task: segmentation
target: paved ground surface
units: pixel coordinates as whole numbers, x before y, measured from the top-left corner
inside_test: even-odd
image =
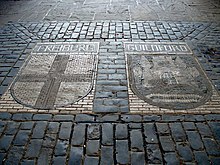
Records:
[[[178,0],[172,1],[112,0],[84,0],[64,1],[60,0],[40,1],[25,0],[17,1],[0,1],[0,96],[0,160],[2,164],[116,164],[220,164],[220,98],[219,94],[220,88],[220,42],[219,8],[220,4],[219,0],[207,1],[203,0],[191,1],[182,1]],[[49,42],[57,43],[88,42],[99,42],[98,62],[95,75],[93,88],[85,98],[71,105],[59,108],[45,109],[35,109],[16,102],[11,94],[10,86],[24,63],[37,43],[46,43]],[[193,53],[192,59],[196,61],[201,68],[210,84],[212,96],[200,106],[190,109],[185,108],[180,110],[158,107],[145,102],[134,94],[129,85],[127,70],[128,70],[126,51],[124,47],[124,42],[183,42],[188,44]]]

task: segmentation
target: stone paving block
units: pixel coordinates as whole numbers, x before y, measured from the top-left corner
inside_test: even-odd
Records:
[[[68,140],[58,140],[56,145],[55,148],[54,155],[57,156],[65,156],[66,155],[69,142]]]
[[[109,123],[103,123],[102,126],[102,144],[105,145],[113,145],[113,125]]]
[[[43,141],[43,145],[42,146],[50,148],[54,148],[54,147],[56,144],[57,134],[45,134],[44,140]]]
[[[218,157],[215,157],[211,158],[211,161],[213,165],[218,165],[220,162],[220,158]]]
[[[35,122],[29,121],[27,122],[22,122],[20,128],[20,129],[25,130],[32,130],[33,126],[34,126]]]
[[[39,154],[41,148],[42,142],[44,140],[40,139],[32,139],[28,145],[27,150],[25,154],[25,157],[28,158],[37,158]]]
[[[168,124],[166,123],[156,123],[156,127],[159,134],[162,135],[169,135],[170,133],[170,129]]]
[[[115,122],[119,120],[119,115],[109,114],[105,114],[107,115],[100,116],[100,115],[96,117],[96,121],[103,122]]]
[[[196,130],[196,126],[195,125],[193,122],[183,122],[182,124],[185,130],[189,131],[193,130]]]
[[[96,124],[90,124],[89,126],[88,124],[87,133],[87,138],[90,139],[99,139],[100,137],[100,125]]]
[[[23,121],[24,119],[24,121],[28,120],[32,120],[32,118],[33,114],[31,113],[15,113],[17,114],[13,114],[12,119],[13,120]]]
[[[202,137],[212,137],[213,135],[208,125],[204,123],[196,123],[196,127],[198,128],[199,132]]]
[[[170,123],[169,125],[171,129],[172,136],[176,142],[182,141],[186,141],[186,135],[181,124],[182,123]]]
[[[203,165],[210,164],[209,159],[206,153],[207,152],[201,151],[197,151],[195,152],[194,153],[195,157],[195,161],[199,164]]]
[[[72,129],[72,123],[70,122],[62,122],[61,125],[59,133],[59,138],[65,140],[65,139],[69,139],[70,137],[70,136]]]
[[[146,148],[147,154],[147,158],[148,164],[162,164],[163,162],[162,155],[158,144],[147,144]]]
[[[73,121],[74,120],[74,116],[72,115],[55,115],[53,118],[54,121]]]
[[[0,115],[0,119],[3,120],[7,120],[11,118],[12,114],[11,114],[7,112],[1,112]]]
[[[117,124],[116,126],[116,130],[115,135],[116,139],[124,139],[128,138],[128,128],[127,124]]]
[[[131,149],[133,151],[140,152],[144,150],[143,145],[143,138],[141,130],[137,130],[139,129],[135,130],[131,130],[130,133]]]
[[[31,131],[29,130],[19,130],[16,136],[15,137],[14,141],[13,139],[13,144],[19,146],[25,146],[27,143],[29,139],[29,137],[31,133]]]
[[[52,163],[54,165],[59,165],[67,163],[66,162],[66,157],[62,156],[57,156],[59,157],[54,157]]]
[[[192,149],[196,150],[200,150],[204,148],[202,141],[198,132],[196,131],[188,131],[186,132],[188,139],[188,140],[190,144],[190,145],[192,148]]]
[[[20,123],[12,122],[8,122],[6,128],[5,132],[3,132],[7,135],[13,135],[17,133],[15,132],[17,132],[20,125]]]
[[[46,131],[46,128],[48,123],[44,121],[40,121],[36,122],[36,124],[33,130],[32,138],[35,139],[42,139],[43,138]]]
[[[218,122],[210,122],[208,123],[215,137],[215,139],[219,141],[220,143],[220,123]]]
[[[145,141],[148,143],[158,143],[158,139],[156,133],[156,131],[154,123],[148,123],[144,124],[144,129]]]
[[[121,120],[127,122],[138,122],[142,121],[142,116],[138,115],[121,115]]]
[[[213,140],[215,139],[206,138],[201,139],[203,140],[205,148],[206,148],[206,151],[209,155],[214,156],[219,156],[220,154],[220,146],[216,143],[217,142]]]
[[[1,152],[5,152],[8,151],[9,148],[11,144],[14,137],[15,136],[11,136],[3,135],[0,139],[0,150]]]
[[[47,148],[42,148],[37,161],[37,164],[51,164],[52,150]]]
[[[82,163],[83,149],[84,148],[78,147],[71,147],[69,160],[68,164],[70,165],[77,164],[81,164]]]
[[[73,134],[72,136],[71,143],[72,145],[81,146],[83,145],[85,140],[86,126],[85,124],[78,124],[74,126]]]
[[[34,165],[35,163],[35,161],[33,160],[22,160],[21,163],[21,165]]]
[[[143,117],[143,121],[152,121],[150,122],[156,121],[160,121],[161,120],[161,116],[157,115],[144,115]]]
[[[56,122],[49,122],[48,125],[47,129],[47,133],[58,133],[59,129],[60,123]]]
[[[91,115],[83,114],[77,114],[75,118],[75,121],[78,122],[87,121],[91,122],[95,120],[95,116]]]
[[[19,164],[20,161],[24,152],[24,147],[21,147],[13,146],[8,153],[7,159],[5,160],[4,164],[12,164],[14,165]]]
[[[113,146],[102,146],[101,149],[101,156],[100,165],[112,165],[114,163],[113,152]]]
[[[169,153],[165,153],[164,156],[165,161],[167,164],[168,165],[179,165],[180,163],[178,159],[177,154],[174,152],[167,152]]]
[[[36,114],[33,116],[33,120],[43,120],[47,121],[51,119],[52,119],[52,114]]]
[[[129,162],[130,157],[129,153],[128,142],[127,140],[116,140],[116,157],[117,163],[122,164],[128,164]]]
[[[86,150],[86,154],[91,156],[92,155],[99,155],[99,152],[100,144],[99,140],[89,140],[87,141]]]
[[[145,159],[145,157],[144,152],[131,152],[131,165],[142,165],[146,164]]]
[[[89,156],[85,157],[84,164],[85,165],[99,165],[99,158],[97,157],[87,157]]]
[[[181,143],[177,143],[177,150],[182,160],[187,162],[188,161],[193,161],[193,155],[192,151],[188,145]]]
[[[175,148],[174,143],[171,137],[172,136],[159,136],[159,138],[163,151],[166,151],[164,152],[169,151],[167,152],[175,151]]]

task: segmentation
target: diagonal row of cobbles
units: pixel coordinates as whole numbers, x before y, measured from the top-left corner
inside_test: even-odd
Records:
[[[219,125],[220,115],[216,115],[212,114],[208,115],[90,115],[84,114],[74,115],[61,115],[41,114],[19,113],[16,114],[0,113],[0,157],[2,164],[58,164],[137,164],[185,164],[189,163],[194,164],[206,163],[218,164],[220,160],[220,144]]]

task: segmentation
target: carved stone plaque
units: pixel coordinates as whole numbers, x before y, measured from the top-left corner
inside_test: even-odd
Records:
[[[149,42],[134,43],[125,43],[125,49],[127,60],[129,83],[132,90],[138,97],[147,102],[153,105],[158,106],[163,108],[174,109],[185,109],[194,108],[198,106],[203,104],[209,100],[211,95],[211,85],[201,69],[198,63],[186,43],[173,42],[167,43],[159,42],[155,42],[147,43]]]
[[[12,95],[16,101],[27,106],[39,109],[51,109],[71,104],[81,99],[89,93],[92,88],[93,84],[94,72],[96,69],[97,55],[99,48],[99,43],[95,42],[58,42],[54,43],[38,43],[33,50],[29,58],[26,62],[23,68],[17,77],[11,88]]]

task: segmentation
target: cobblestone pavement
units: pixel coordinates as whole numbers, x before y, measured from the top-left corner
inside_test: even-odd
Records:
[[[85,164],[94,165],[101,164],[105,165],[110,164],[173,164],[219,164],[220,158],[219,142],[220,138],[219,131],[219,125],[220,115],[208,114],[210,115],[177,115],[173,116],[167,115],[91,115],[80,114],[74,115],[62,115],[23,113],[17,113],[13,114],[7,113],[0,113],[0,132],[1,136],[0,143],[0,158],[3,164],[55,164]]]
[[[11,21],[15,22],[20,21],[64,21],[74,21],[78,20],[82,21],[95,20],[117,20],[126,21],[161,20],[177,21],[181,20],[190,21],[220,21],[220,14],[219,12],[220,4],[219,0],[150,0],[27,0],[0,0],[0,24],[8,23],[6,22]]]
[[[37,164],[41,165],[54,164],[83,164],[87,165],[126,164],[209,164],[220,165],[220,55],[220,19],[219,12],[220,4],[219,0],[199,0],[195,1],[189,0],[171,0],[167,1],[161,0],[88,0],[38,0],[20,0],[16,1],[0,0],[0,146],[0,164]],[[172,107],[165,108],[161,105],[152,105],[137,96],[131,88],[128,54],[125,47],[125,42],[165,43],[183,43],[188,45],[193,54],[188,59],[189,64],[201,69],[200,75],[204,75],[202,80],[207,81],[210,96],[197,106],[189,105],[176,109]],[[86,96],[72,104],[62,107],[55,107],[56,102],[45,108],[46,102],[38,109],[34,106],[27,106],[21,101],[16,101],[15,96],[28,101],[36,92],[31,95],[26,95],[27,91],[21,90],[21,97],[13,92],[16,87],[15,77],[22,74],[21,69],[25,72],[23,65],[26,64],[36,45],[40,45],[48,42],[56,44],[89,43],[99,43],[97,66],[90,70],[96,76],[87,82],[94,87]],[[80,61],[72,54],[71,61]],[[50,97],[54,94],[51,89],[47,88]],[[164,77],[166,82],[167,75],[171,80],[173,77],[167,73]],[[201,85],[202,92],[207,93],[206,89]],[[59,71],[63,68],[55,66],[55,70]],[[82,67],[87,62],[83,62],[77,67]],[[70,74],[74,67],[69,67]],[[42,72],[45,68],[39,68]],[[198,73],[192,69],[192,73]],[[79,79],[84,77],[78,75]],[[31,87],[27,85],[25,89]],[[49,75],[54,76],[53,72]]]
[[[0,106],[1,110],[0,117],[1,132],[0,139],[0,157],[3,164],[81,164],[196,164],[219,164],[220,160],[219,109],[219,93],[220,88],[219,69],[219,23],[211,23],[169,22],[160,21],[130,22],[83,22],[22,23],[9,23],[0,30],[1,76],[1,95]],[[163,109],[156,107],[143,107],[140,99],[134,104],[130,95],[126,72],[126,64],[123,41],[149,42],[178,41],[187,42],[209,79],[213,85],[213,91],[216,96],[207,104],[192,110],[181,110]],[[71,107],[65,107],[60,109],[46,110],[29,108],[15,102],[7,89],[11,84],[25,60],[29,55],[36,43],[53,42],[76,42],[100,42],[98,68],[94,88],[88,96]],[[109,112],[116,112],[111,114],[105,114]],[[102,112],[102,115],[94,112]]]

